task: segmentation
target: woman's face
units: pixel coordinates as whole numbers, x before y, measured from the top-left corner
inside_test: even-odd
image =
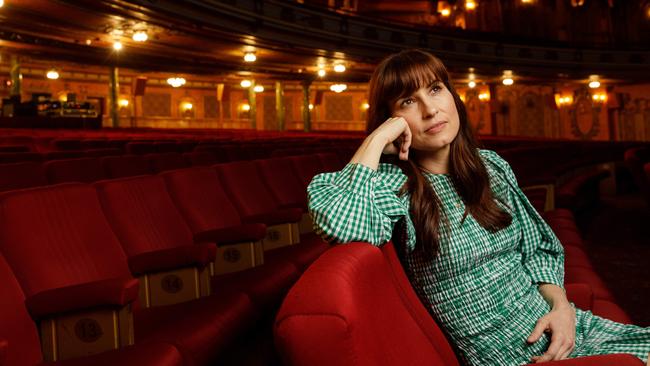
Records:
[[[392,105],[392,117],[403,117],[407,122],[412,134],[411,148],[421,151],[438,151],[443,148],[447,148],[459,132],[459,118],[452,94],[441,81],[435,80],[430,85],[417,90],[412,94],[399,99]]]

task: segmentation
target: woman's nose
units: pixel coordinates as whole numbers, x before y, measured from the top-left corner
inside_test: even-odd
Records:
[[[423,111],[423,118],[427,119],[429,118],[433,118],[439,111],[438,107],[432,102],[423,102],[422,105],[424,110]]]

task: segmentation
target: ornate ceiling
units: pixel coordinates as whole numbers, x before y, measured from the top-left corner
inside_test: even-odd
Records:
[[[375,64],[385,55],[405,47],[420,47],[434,50],[461,79],[471,66],[480,74],[497,76],[505,69],[513,69],[533,82],[561,78],[583,78],[592,73],[600,73],[612,78],[642,80],[650,78],[650,50],[575,47],[558,44],[536,45],[500,34],[480,35],[476,33],[443,32],[426,26],[398,23],[326,8],[321,4],[299,4],[293,1],[267,0],[131,0],[6,0],[0,11],[0,51],[3,55],[16,54],[27,59],[71,62],[101,66],[115,65],[136,70],[211,75],[226,77],[250,75],[263,78],[314,79],[319,66],[328,70],[326,80],[366,81]],[[146,42],[134,42],[131,37],[137,30],[146,30],[149,38]],[[244,63],[244,51],[254,51],[258,59],[253,63]],[[348,69],[343,75],[331,72],[335,63],[343,63]],[[117,53],[111,46],[116,39],[123,43],[124,48]]]

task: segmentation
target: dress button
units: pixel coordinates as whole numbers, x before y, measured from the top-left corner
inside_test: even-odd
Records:
[[[376,177],[373,177],[369,180],[371,180],[371,182],[375,183],[377,179]]]

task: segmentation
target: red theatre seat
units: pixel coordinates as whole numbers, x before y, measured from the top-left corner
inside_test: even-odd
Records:
[[[126,155],[122,156],[112,156],[101,158],[101,163],[107,178],[118,178],[150,174],[152,173],[150,168],[149,163],[145,157],[137,155]]]
[[[0,291],[3,297],[0,305],[0,366],[14,366],[33,365],[52,366],[101,365],[105,366],[114,365],[137,365],[178,366],[182,365],[182,359],[176,348],[171,345],[162,343],[145,343],[141,345],[127,347],[119,350],[106,352],[91,356],[50,363],[43,363],[37,326],[25,307],[25,296],[4,257],[0,255]]]
[[[0,164],[0,192],[34,187],[48,185],[45,172],[41,162],[22,162],[22,163],[4,164]]]
[[[10,192],[0,196],[0,249],[11,266],[25,294],[28,299],[59,291],[69,292],[89,284],[115,279],[131,279],[127,258],[104,216],[95,190],[92,186],[80,184],[65,184],[43,188]],[[254,318],[255,310],[247,294],[235,293],[229,296],[204,298],[190,302],[147,309],[133,308],[136,344],[142,341],[157,341],[172,344],[181,352],[184,365],[208,365],[224,353],[234,340],[247,329]],[[88,301],[88,297],[80,293],[77,304],[74,297],[66,296],[52,303],[41,304],[39,310],[50,305],[59,309],[64,305],[74,307]],[[91,292],[95,299],[101,299],[103,294]]]
[[[395,255],[365,243],[352,243],[338,246],[325,253],[306,271],[287,296],[277,316],[274,331],[276,343],[286,365],[339,365],[385,365],[460,365],[452,348],[435,322],[428,314],[410,286],[404,285],[405,274],[388,258]],[[630,355],[609,355],[595,357],[551,362],[550,365],[642,365],[641,361]]]
[[[145,156],[149,162],[152,172],[156,173],[169,170],[180,169],[190,166],[180,153],[170,152],[169,153],[149,154],[145,155]]]
[[[74,182],[89,183],[104,179],[104,172],[97,158],[82,158],[78,159],[55,160],[46,162],[44,166],[50,184],[54,184],[68,182]]]
[[[216,242],[220,248],[218,255],[225,255],[230,245],[238,243],[261,241],[265,236],[267,227],[263,224],[242,223],[239,214],[221,187],[221,184],[214,169],[206,166],[163,173],[171,197],[193,232],[194,240],[198,242],[206,240]],[[263,261],[263,265],[255,263],[256,267],[244,271],[213,277],[213,285],[215,292],[233,290],[238,288],[247,292],[255,302],[263,307],[276,306],[281,298],[298,277],[298,269],[287,260]]]

